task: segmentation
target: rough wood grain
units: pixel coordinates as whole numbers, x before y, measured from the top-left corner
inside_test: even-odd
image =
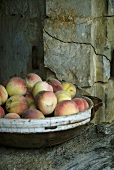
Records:
[[[113,170],[114,168],[114,122],[110,124],[95,125],[91,124],[78,129],[77,130],[76,137],[73,139],[60,145],[44,148],[46,149],[21,149],[5,147],[0,147],[0,169],[3,170],[12,170],[10,169],[23,170],[29,169],[38,170],[48,170],[46,169],[53,170]]]

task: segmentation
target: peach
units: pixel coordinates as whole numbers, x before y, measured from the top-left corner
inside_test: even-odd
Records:
[[[6,88],[2,85],[0,83],[0,105],[2,105],[6,102],[8,98],[8,94]]]
[[[12,113],[16,113],[20,115],[26,110],[28,109],[28,105],[27,101],[25,97],[21,95],[15,95],[13,96],[12,96],[9,98],[8,99],[6,102],[6,111]]]
[[[79,111],[80,112],[85,110],[84,102],[83,102],[82,98],[73,98],[73,101],[78,105]]]
[[[71,94],[71,98],[73,98],[76,94],[76,86],[73,84],[69,82],[62,82],[62,86],[63,90],[65,90]]]
[[[5,112],[3,108],[3,107],[0,106],[0,118],[3,118],[5,114]]]
[[[29,105],[34,102],[34,98],[32,94],[31,93],[27,93],[25,96],[26,100],[27,98],[28,105]]]
[[[27,87],[28,91],[32,91],[33,86],[37,83],[37,82],[42,81],[41,77],[35,73],[29,73],[25,79],[25,80]]]
[[[25,95],[27,91],[27,87],[25,82],[22,78],[18,77],[15,77],[11,78],[8,82],[6,86],[6,90],[7,90],[9,96],[18,95]]]
[[[64,100],[71,100],[71,96],[70,93],[64,90],[59,90],[61,91],[57,91],[55,94],[57,98],[57,103],[58,103]]]
[[[85,110],[89,108],[89,105],[87,101],[83,98],[80,98],[76,97],[74,98],[73,99],[73,100],[78,106],[80,112]]]
[[[89,105],[86,99],[82,98],[82,99],[84,103],[85,110],[89,108]]]
[[[48,115],[52,113],[54,110],[57,104],[57,98],[54,92],[48,91],[42,91],[38,93],[35,98],[36,103],[37,107],[44,115]]]
[[[66,100],[62,101],[59,103],[57,105],[54,112],[54,116],[61,116],[75,114],[79,112],[78,106],[76,104],[73,100]]]
[[[39,93],[41,91],[52,91],[53,93],[53,87],[45,81],[39,81],[41,82],[37,82],[34,86],[32,90],[32,93],[34,97],[38,94],[36,93]]]
[[[37,109],[37,108],[34,102],[32,103],[30,103],[29,108],[30,109]]]
[[[60,81],[54,78],[50,78],[47,80],[48,84],[49,84],[53,87],[53,91],[54,93],[58,91],[62,90],[62,85]]]
[[[22,115],[22,118],[31,119],[45,118],[45,117],[42,112],[36,109],[30,109],[26,110]]]
[[[13,119],[20,119],[21,117],[16,113],[7,113],[4,117],[4,118]]]

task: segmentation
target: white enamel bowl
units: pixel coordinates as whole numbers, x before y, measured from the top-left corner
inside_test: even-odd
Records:
[[[85,111],[74,114],[67,116],[54,117],[50,117],[42,119],[7,119],[1,118],[0,121],[0,144],[2,145],[14,147],[29,148],[37,148],[50,146],[59,144],[69,140],[76,136],[76,129],[80,128],[90,122],[91,116],[91,111],[93,107],[93,103],[89,98],[85,97],[82,97],[87,100],[89,104],[89,108]]]

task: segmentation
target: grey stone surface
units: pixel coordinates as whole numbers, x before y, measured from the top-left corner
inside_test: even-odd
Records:
[[[96,96],[102,99],[103,105],[97,112],[94,120],[98,123],[103,122],[112,122],[114,119],[114,113],[113,115],[114,109],[114,102],[113,97],[114,99],[113,94],[114,84],[114,80],[110,79],[112,80],[110,80],[106,83],[103,83],[99,82],[95,83],[92,87],[86,89],[86,92],[94,96]]]
[[[91,170],[102,170],[106,169],[107,170],[109,169],[113,170],[114,168],[114,151],[113,153],[114,147],[114,123],[110,124],[108,124],[96,125],[90,124],[78,129],[77,131],[77,135],[72,139],[60,145],[46,148],[34,149],[23,149],[4,147],[0,146],[0,169],[3,170],[27,170],[25,169],[31,170],[29,169],[38,170]]]
[[[72,17],[76,17],[77,15],[84,16],[85,18],[90,16],[91,14],[91,0],[87,0],[86,2],[82,0],[75,0],[77,1],[71,0],[72,1],[66,0],[67,1],[63,0],[47,0],[46,3],[47,7],[46,9],[46,13],[49,17],[53,17],[54,19],[58,18],[62,18],[62,16],[66,16],[65,17],[67,16],[67,18]],[[83,10],[83,11],[81,10],[86,8],[88,10]],[[79,5],[80,3],[80,7]]]
[[[79,86],[83,87],[92,86],[94,83],[99,81],[106,82],[109,80],[110,76],[110,62],[105,56],[101,55],[96,55],[94,49],[91,45],[87,44],[83,44],[72,42],[64,42],[49,35],[48,33],[44,32],[44,47],[45,52],[44,61],[45,66],[51,69],[56,75],[59,80],[62,80],[69,81]]]
[[[45,26],[44,28],[47,33],[60,40],[60,41],[67,42],[68,42],[87,43],[85,44],[89,43],[90,45],[91,39],[91,23],[89,19],[82,18],[78,18],[78,16],[75,20],[74,22],[74,20],[68,21],[69,22],[62,20],[64,21],[58,20],[57,20],[50,18],[46,20],[45,21],[44,26]],[[77,22],[81,22],[82,23],[77,23]],[[79,21],[76,21],[77,20]]]
[[[93,76],[91,70],[92,62],[92,60],[90,65],[90,62],[91,58],[90,60],[91,51],[93,51],[92,47],[89,45],[80,44],[72,43],[65,43],[58,40],[54,39],[47,34],[45,36],[44,43],[45,41],[44,47],[45,45],[45,53],[44,60],[45,66],[51,69],[56,75],[59,80],[62,80],[69,81],[75,84],[84,87],[82,86],[87,86],[91,84],[93,84]]]
[[[109,1],[100,0],[82,1],[67,1],[63,0],[59,1],[47,0],[46,7],[46,13],[49,18],[46,19],[44,23],[44,30],[43,34],[44,38],[44,62],[45,66],[49,68],[52,73],[50,75],[54,75],[60,80],[69,81],[75,84],[79,89],[79,93],[82,95],[86,93],[90,95],[96,96],[102,99],[104,104],[102,108],[98,112],[96,118],[96,122],[101,122],[114,120],[112,112],[113,112],[114,108],[110,103],[113,103],[114,93],[112,92],[113,76],[110,74],[114,67],[112,64],[112,52],[114,48],[114,37],[113,39],[114,31],[113,27],[114,17],[113,13],[111,10],[111,5]]]

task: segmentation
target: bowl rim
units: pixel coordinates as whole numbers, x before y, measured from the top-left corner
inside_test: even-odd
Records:
[[[16,132],[20,133],[37,132],[48,132],[60,130],[64,130],[70,128],[71,128],[85,124],[90,121],[91,115],[91,109],[93,108],[93,104],[92,100],[87,97],[83,96],[82,97],[87,100],[89,104],[89,108],[85,110],[84,111],[69,115],[59,116],[53,117],[49,117],[37,119],[22,119],[24,118],[18,119],[7,119],[1,118],[0,121],[0,132]]]

